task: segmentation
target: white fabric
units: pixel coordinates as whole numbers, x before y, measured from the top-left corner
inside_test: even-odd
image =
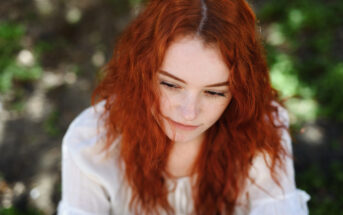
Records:
[[[91,107],[82,112],[71,124],[63,140],[62,149],[62,198],[58,207],[58,215],[131,215],[128,204],[130,199],[131,192],[123,179],[123,173],[121,169],[122,164],[118,159],[118,144],[114,144],[108,155],[100,151],[101,147],[101,138],[104,134],[104,130],[100,124],[100,129],[97,130],[98,123],[100,123],[99,117],[103,110],[103,102],[96,105],[96,111]],[[280,181],[283,191],[280,188],[271,178],[268,168],[262,155],[259,155],[254,159],[250,174],[256,183],[248,182],[243,195],[238,200],[234,215],[308,215],[307,202],[311,198],[307,193],[295,188],[293,161],[288,157],[286,161],[286,166],[287,174],[281,173]],[[183,215],[190,214],[193,208],[193,204],[191,192],[191,178],[185,177],[173,181],[169,179],[167,184],[171,191],[168,197],[170,204],[174,207],[176,215]],[[291,140],[286,130],[283,130],[282,137],[282,141],[286,149],[291,152]],[[286,110],[279,106],[280,115],[282,122],[288,126],[288,115]],[[117,139],[117,143],[121,140]]]

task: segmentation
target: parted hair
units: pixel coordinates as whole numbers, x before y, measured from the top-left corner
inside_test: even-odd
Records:
[[[168,190],[166,185],[165,170],[172,143],[161,129],[160,93],[158,89],[157,74],[162,64],[167,49],[177,38],[187,36],[197,36],[206,44],[215,45],[219,50],[230,72],[229,84],[232,100],[218,121],[207,131],[193,170],[196,180],[192,190],[194,206],[194,214],[200,215],[223,214],[232,214],[237,200],[249,178],[249,170],[257,153],[263,153],[270,158],[270,173],[277,184],[276,166],[283,166],[283,159],[286,153],[281,144],[280,130],[275,121],[275,117],[278,113],[273,101],[279,102],[277,92],[271,86],[268,70],[258,31],[256,31],[256,16],[246,1],[242,0],[150,0],[117,40],[112,57],[102,71],[101,79],[93,92],[92,101],[93,105],[102,100],[106,101],[103,117],[106,128],[105,149],[110,147],[120,135],[120,148],[119,156],[124,164],[125,179],[132,192],[130,207],[135,214],[158,214],[163,211],[169,214],[175,213],[168,201]]]

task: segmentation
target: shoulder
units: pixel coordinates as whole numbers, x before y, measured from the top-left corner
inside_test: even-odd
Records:
[[[100,148],[100,145],[105,141],[103,141],[106,134],[106,130],[104,126],[104,122],[102,117],[104,113],[105,109],[105,101],[102,101],[93,106],[91,106],[85,109],[78,115],[74,119],[70,124],[63,138],[63,147],[67,147],[73,150],[77,151],[84,150],[96,147]]]
[[[289,117],[287,109],[277,102],[273,100],[272,105],[277,109],[273,114],[274,125],[279,127],[280,141],[281,146],[285,151],[286,154],[280,154],[281,163],[276,163],[275,170],[276,175],[284,189],[289,190],[294,189],[294,171],[292,155],[292,143],[289,131]],[[276,190],[280,187],[274,180],[271,176],[270,168],[273,164],[272,160],[268,153],[264,152],[258,152],[253,159],[249,174],[251,179],[255,182],[256,189],[265,188],[265,190],[271,190],[271,187]]]
[[[103,122],[101,117],[104,111],[104,106],[105,102],[101,102],[96,105],[87,108],[78,115],[71,123],[62,141],[62,153],[63,159],[71,159],[78,167],[85,174],[94,179],[99,180],[99,177],[103,177],[106,168],[112,169],[116,158],[115,156],[108,156],[113,154],[117,148],[113,147],[106,151],[102,150],[103,148],[104,138],[106,134]],[[116,144],[113,144],[114,147]]]
[[[277,125],[282,125],[286,127],[287,129],[289,126],[290,121],[289,119],[289,115],[287,109],[281,105],[281,104],[276,101],[272,101],[271,104],[271,105],[277,109],[276,114],[274,116],[274,123]]]
[[[280,134],[281,142],[280,142],[282,146],[285,150],[288,155],[292,155],[292,141],[291,136],[289,130],[290,124],[290,120],[288,110],[279,103],[275,101],[272,101],[272,106],[276,107],[277,111],[274,113],[273,114],[274,119],[274,123],[276,126],[280,126],[279,130]]]
[[[287,160],[288,159],[292,156],[292,144],[291,137],[289,131],[289,122],[290,124],[289,115],[287,109],[284,107],[279,103],[275,101],[272,101],[271,104],[275,109],[276,107],[276,111],[272,113],[273,121],[274,125],[277,126],[279,132],[280,138],[280,143],[282,147],[287,152],[285,153],[289,156],[280,156]],[[264,172],[268,172],[272,162],[268,154],[264,152],[258,152],[255,156],[253,160],[252,170],[253,169],[257,169],[259,170],[264,169]],[[256,173],[258,176],[260,171],[256,171]]]
[[[121,168],[122,164],[119,159],[117,147],[111,147],[105,151],[103,148],[104,138],[106,133],[104,127],[101,116],[104,112],[104,101],[92,107],[88,107],[77,116],[71,123],[63,139],[62,146],[62,196],[63,203],[59,209],[62,212],[69,211],[65,213],[81,213],[84,211],[92,212],[98,214],[108,214],[109,204],[115,208],[120,208],[125,200],[123,194],[124,175]],[[116,146],[120,138],[116,139],[112,146]]]
[[[100,117],[103,112],[103,108],[104,104],[99,102],[95,107],[91,106],[82,111],[79,115],[78,114],[70,124],[63,138],[62,145],[62,153],[67,155],[67,150],[69,155],[73,157],[77,157],[81,154],[94,148],[99,143],[100,139],[104,134],[100,133],[102,129],[98,129],[100,125],[101,121],[100,122]]]
[[[95,134],[94,133],[94,132],[99,125],[100,121],[100,117],[104,110],[104,102],[101,102],[94,106],[91,106],[82,111],[70,124],[64,137],[63,140],[68,139],[72,139],[85,140],[84,142],[88,143],[87,139]]]

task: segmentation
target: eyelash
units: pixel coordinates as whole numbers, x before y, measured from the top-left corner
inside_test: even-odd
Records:
[[[205,91],[206,95],[210,97],[225,97],[225,93],[223,93],[212,91]],[[180,89],[180,87],[176,85],[163,81],[161,81],[160,84],[165,86],[167,88],[171,90],[176,90]]]

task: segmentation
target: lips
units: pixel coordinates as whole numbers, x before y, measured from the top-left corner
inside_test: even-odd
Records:
[[[178,129],[189,130],[193,130],[199,127],[200,126],[188,125],[184,124],[174,121],[170,119],[169,118],[169,122],[175,127],[180,128]]]

